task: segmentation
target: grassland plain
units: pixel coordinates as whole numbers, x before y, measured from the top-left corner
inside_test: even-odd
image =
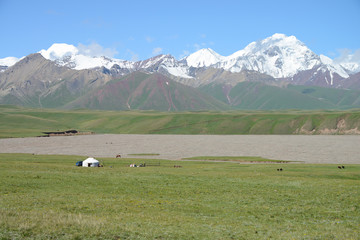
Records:
[[[180,112],[174,113],[146,111],[111,111],[77,110],[70,111],[49,109],[32,109],[0,105],[0,138],[39,136],[44,131],[50,131],[74,129],[87,132],[121,134],[236,134],[360,134],[360,110],[334,111],[298,111],[294,110],[280,111],[247,111],[213,112]]]
[[[338,169],[336,165],[292,164],[246,164],[207,162],[186,162],[159,160],[102,158],[105,168],[75,168],[75,162],[86,158],[79,156],[63,156],[20,154],[0,154],[0,239],[7,239],[359,239],[360,231],[360,165],[345,165],[345,169]],[[156,165],[160,162],[160,166],[140,168],[128,168],[128,164],[145,162]],[[276,171],[280,167],[284,168],[282,172]],[[174,164],[183,166],[175,169]]]

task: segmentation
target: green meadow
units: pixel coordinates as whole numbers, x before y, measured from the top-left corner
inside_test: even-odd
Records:
[[[201,160],[222,161],[226,161],[244,163],[287,163],[291,161],[277,160],[266,159],[261,157],[241,156],[196,156],[198,157],[183,158],[183,160]]]
[[[48,109],[34,109],[0,105],[0,138],[40,136],[45,131],[61,131],[73,129],[85,132],[94,132],[98,134],[110,133],[115,134],[320,134],[324,131],[333,130],[333,134],[346,134],[346,131],[360,131],[360,110],[332,111],[319,110],[311,111],[288,110],[284,111],[240,111],[218,112],[179,112],[127,111],[68,110]]]
[[[181,161],[102,158],[103,168],[84,168],[75,166],[75,162],[86,158],[79,156],[62,156],[19,154],[0,154],[0,239],[360,239],[360,165],[345,165],[345,169],[338,169],[336,165],[320,165],[287,163],[261,164],[242,164],[230,162]],[[128,168],[129,163],[145,163],[151,166],[139,168]],[[173,168],[179,164],[182,168]]]

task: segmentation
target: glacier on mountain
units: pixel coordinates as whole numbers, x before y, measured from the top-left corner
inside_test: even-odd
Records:
[[[321,58],[313,52],[294,36],[287,36],[283,34],[274,34],[274,35],[263,40],[251,43],[241,50],[236,52],[229,56],[224,57],[219,55],[213,51],[203,50],[203,49],[185,58],[185,60],[190,59],[191,66],[200,66],[220,68],[233,72],[239,72],[243,70],[252,70],[267,74],[275,78],[286,78],[291,77],[301,71],[309,70],[317,66],[324,65],[324,67],[331,71],[336,73],[345,78],[350,77],[340,65],[328,61],[328,58]],[[206,59],[216,59],[219,61],[209,61]]]
[[[218,54],[213,50],[209,48],[204,48],[206,49],[202,49],[192,54],[185,58],[185,62],[186,61],[188,66],[193,67],[199,68],[200,67],[208,67],[212,65],[222,61],[224,57]]]
[[[321,62],[323,63],[330,72],[331,73],[336,73],[340,75],[340,76],[344,78],[348,78],[349,76],[348,74],[342,66],[334,62],[333,60],[326,56],[322,55],[320,55]]]
[[[345,68],[348,73],[353,74],[360,72],[360,49],[356,50],[357,51],[352,51],[348,49],[343,49],[341,50],[340,51],[340,56],[334,59],[334,63],[335,62],[339,64],[344,68]]]
[[[318,56],[294,36],[287,36],[283,34],[276,33],[268,38],[248,44],[245,48],[234,53],[228,56],[223,56],[208,48],[199,50],[180,60],[177,60],[170,55],[159,55],[146,60],[134,62],[101,56],[92,56],[84,51],[79,49],[73,45],[62,43],[55,43],[47,49],[44,49],[38,52],[44,57],[49,60],[54,61],[59,65],[78,70],[100,68],[104,67],[108,69],[116,70],[118,75],[125,74],[132,71],[141,70],[152,72],[166,72],[177,77],[186,78],[194,78],[193,69],[210,67],[219,69],[223,69],[232,72],[240,72],[244,70],[256,71],[262,73],[267,74],[275,78],[289,78],[304,70],[310,70],[316,67],[324,72],[329,71],[332,77],[335,73],[344,78],[348,78],[350,73],[352,74],[360,71],[360,62],[353,61],[353,59],[343,63],[334,61],[323,55]],[[14,58],[5,58],[0,60],[0,65],[8,67],[14,64],[20,59]]]
[[[95,56],[90,56],[82,54],[79,51],[75,46],[67,44],[61,43],[54,43],[49,49],[45,50],[44,49],[38,52],[45,58],[54,61],[58,64],[62,66],[66,66],[77,70],[88,69],[99,67],[105,67],[109,69],[116,64],[121,67],[128,68],[129,66],[128,61],[110,58],[102,56],[101,57]]]

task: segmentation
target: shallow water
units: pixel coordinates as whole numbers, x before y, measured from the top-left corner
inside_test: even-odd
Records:
[[[0,139],[0,153],[25,153],[79,155],[98,157],[114,157],[119,154],[126,158],[128,154],[145,153],[156,153],[160,156],[148,156],[152,158],[179,159],[186,157],[203,156],[259,156],[270,159],[300,161],[307,163],[360,164],[360,135],[139,135],[117,134],[106,134],[104,135],[91,135],[33,138],[22,138]]]

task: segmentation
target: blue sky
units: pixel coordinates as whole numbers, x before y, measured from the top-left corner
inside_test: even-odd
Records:
[[[282,33],[295,36],[317,54],[323,54],[333,58],[338,57],[341,52],[353,52],[360,49],[360,0],[283,0],[251,0],[247,1],[237,0],[195,1],[197,0],[165,1],[160,0],[144,1],[110,1],[106,0],[98,1],[54,1],[0,0],[0,21],[1,25],[0,50],[0,58],[11,56],[20,57],[48,48],[54,43],[65,43],[85,47],[112,57],[128,60],[142,60],[161,53],[166,54],[171,54],[178,59],[201,48],[211,48],[222,55],[227,56],[243,48],[251,42],[263,39],[277,33]]]

